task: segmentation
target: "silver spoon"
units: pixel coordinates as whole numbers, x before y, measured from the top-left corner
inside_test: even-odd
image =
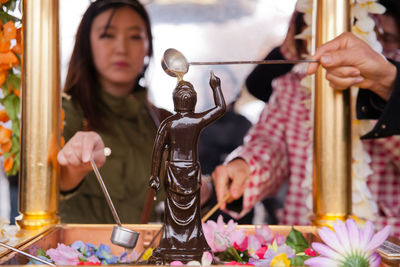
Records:
[[[11,246],[5,244],[1,242],[0,241],[0,246],[1,246],[10,250],[12,250],[18,253],[33,259],[47,265],[53,266],[57,266],[56,265],[45,260],[32,255],[21,250],[15,248]]]
[[[91,159],[90,162],[98,180],[104,194],[113,216],[118,226],[114,226],[111,237],[111,242],[116,245],[129,249],[131,249],[135,247],[139,236],[138,232],[122,227],[122,225],[116,210],[106,187],[97,167],[93,159]]]
[[[187,73],[190,65],[218,65],[241,64],[286,64],[309,63],[315,63],[319,60],[304,59],[296,60],[272,60],[250,61],[227,61],[205,62],[189,62],[181,52],[173,48],[170,48],[165,51],[163,56],[161,62],[162,67],[167,74],[173,77],[182,76]]]

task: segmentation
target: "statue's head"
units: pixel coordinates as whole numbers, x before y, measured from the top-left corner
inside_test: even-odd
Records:
[[[180,81],[175,89],[173,93],[173,96],[174,108],[176,112],[187,112],[194,111],[197,100],[197,95],[194,89],[192,84],[186,81]]]

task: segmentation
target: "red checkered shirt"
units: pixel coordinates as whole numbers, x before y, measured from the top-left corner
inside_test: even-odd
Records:
[[[284,218],[280,223],[288,225],[309,225],[312,212],[306,205],[306,198],[312,193],[310,187],[306,188],[302,184],[306,177],[306,168],[308,157],[311,153],[307,153],[311,139],[310,109],[305,105],[310,102],[311,92],[300,86],[300,81],[305,75],[295,71],[291,71],[287,74],[278,78],[273,81],[273,94],[261,114],[258,121],[249,131],[244,140],[244,144],[229,155],[227,161],[239,156],[247,161],[251,169],[251,177],[247,180],[243,198],[243,209],[240,214],[229,212],[233,217],[241,217],[254,207],[257,202],[267,197],[275,195],[282,184],[287,180],[289,181],[284,208]],[[374,173],[367,178],[367,183],[372,195],[373,200],[377,203],[379,210],[378,219],[374,222],[378,230],[387,224],[392,225],[392,234],[399,237],[400,231],[400,136],[363,141],[364,149],[369,152],[371,159],[370,165]]]

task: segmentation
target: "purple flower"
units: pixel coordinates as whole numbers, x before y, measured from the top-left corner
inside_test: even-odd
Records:
[[[108,264],[114,264],[118,262],[120,258],[111,254],[110,247],[104,244],[100,244],[99,250],[97,251],[95,255],[103,262],[105,262]]]
[[[90,257],[91,256],[96,254],[96,251],[100,250],[99,249],[98,247],[90,243],[86,243],[86,256]]]

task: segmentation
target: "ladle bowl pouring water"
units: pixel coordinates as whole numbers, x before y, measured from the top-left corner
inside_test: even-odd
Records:
[[[189,69],[189,65],[218,65],[241,64],[288,64],[307,63],[318,62],[318,60],[305,59],[293,60],[272,60],[250,61],[230,61],[196,62],[189,62],[183,54],[179,51],[173,48],[170,48],[165,51],[163,56],[161,62],[162,67],[167,74],[173,77],[177,77],[182,76],[187,73]]]

